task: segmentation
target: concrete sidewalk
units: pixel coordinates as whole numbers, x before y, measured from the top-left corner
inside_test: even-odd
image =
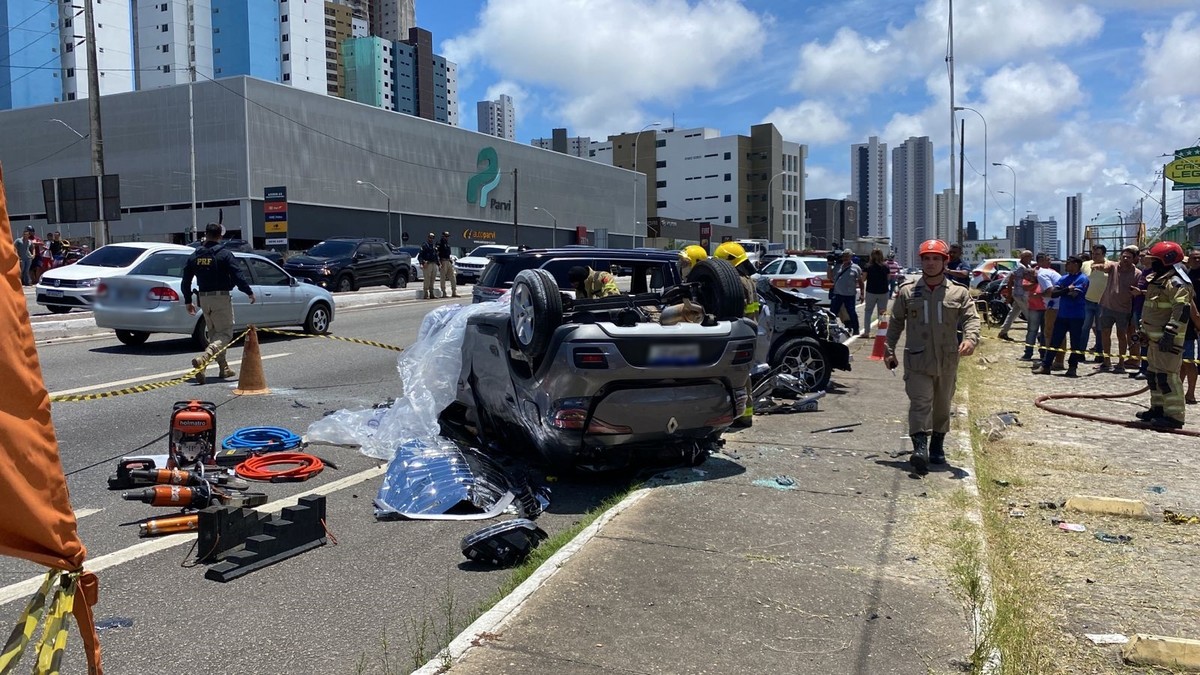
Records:
[[[838,388],[821,401],[821,412],[756,417],[753,429],[729,434],[725,451],[697,469],[676,469],[639,495],[499,624],[473,626],[456,644],[473,645],[449,672],[463,675],[508,672],[573,673],[899,673],[959,672],[972,647],[965,612],[946,579],[946,571],[931,565],[914,532],[925,492],[954,490],[968,474],[962,469],[936,472],[921,480],[908,472],[904,434],[907,405],[902,382],[869,358],[871,341],[857,341],[854,373],[835,373]],[[862,421],[849,434],[809,433],[814,429]]]

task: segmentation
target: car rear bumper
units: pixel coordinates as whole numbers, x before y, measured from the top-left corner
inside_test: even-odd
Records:
[[[197,320],[196,316],[189,315],[184,307],[176,303],[160,303],[161,306],[155,308],[123,307],[101,304],[94,309],[94,319],[97,327],[118,330],[139,331],[153,333],[172,333],[189,335],[193,332]]]

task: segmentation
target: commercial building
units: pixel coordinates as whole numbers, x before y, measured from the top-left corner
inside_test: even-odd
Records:
[[[935,195],[935,207],[936,211],[935,222],[935,230],[933,235],[924,238],[936,238],[950,243],[959,241],[958,221],[959,215],[959,201],[953,189],[948,188]]]
[[[816,249],[829,250],[836,248],[844,240],[858,238],[858,204],[852,200],[844,199],[811,199],[805,201],[805,213],[808,220],[807,236],[809,246]]]
[[[589,155],[597,161],[645,173],[648,187],[644,204],[639,205],[639,221],[651,216],[710,223],[713,227],[713,241],[742,233],[784,244],[789,248],[801,248],[801,236],[804,226],[804,165],[807,158],[807,146],[784,140],[774,124],[753,125],[749,135],[722,136],[717,130],[708,128],[670,129],[660,130],[648,127],[638,132],[609,136],[606,142],[592,142]]]
[[[1082,192],[1066,198],[1066,255],[1086,254],[1084,258],[1091,253],[1083,250],[1084,244],[1084,228],[1082,224]]]
[[[482,133],[510,140],[515,140],[515,113],[512,98],[502,93],[496,101],[477,101],[477,130]]]
[[[552,138],[538,138],[531,140],[530,144],[537,147],[578,157],[590,157],[594,154],[591,150],[591,137],[567,137],[567,128],[554,128],[552,132]]]
[[[1058,236],[1058,223],[1053,217],[1045,221],[1041,221],[1036,214],[1029,213],[1021,219],[1016,229],[1010,226],[1008,238],[1021,248],[1031,250],[1036,253],[1045,252],[1053,259],[1059,259],[1063,257]]]
[[[199,82],[194,85],[196,172],[189,169],[188,84],[104,97],[105,170],[120,176],[121,219],[109,222],[110,240],[185,241],[207,223],[222,219],[228,232],[264,245],[264,190],[286,187],[286,235],[290,248],[298,249],[334,235],[385,237],[398,245],[407,233],[415,244],[428,232],[451,231],[453,246],[465,247],[480,243],[550,245],[554,224],[534,207],[555,214],[559,243],[575,241],[582,230],[590,241],[624,247],[641,246],[646,231],[636,224],[634,204],[645,194],[644,177],[632,172],[341,99],[247,77]],[[90,146],[59,125],[45,123],[53,117],[82,130],[87,127],[87,102],[75,101],[0,112],[0,162],[4,166],[9,209],[15,229],[32,224],[40,234],[47,229],[42,180],[91,175]],[[64,223],[53,226],[71,240],[91,235],[90,223]],[[197,200],[194,220],[191,193],[193,179]]]
[[[935,218],[933,145],[928,136],[909,138],[901,145],[893,149],[892,160],[892,205],[893,213],[892,242],[897,254],[897,259],[906,267],[917,267],[917,247],[934,232]]]
[[[867,143],[853,144],[851,150],[851,190],[850,199],[858,204],[858,236],[889,237],[887,189],[888,178],[887,159],[887,144],[879,141],[878,137],[872,136]]]

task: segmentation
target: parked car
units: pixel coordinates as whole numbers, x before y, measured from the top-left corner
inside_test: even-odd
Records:
[[[771,285],[777,288],[794,291],[804,297],[812,298],[822,305],[829,305],[829,291],[834,283],[826,277],[830,262],[824,257],[805,257],[788,255],[771,261],[756,277],[768,279]]]
[[[365,286],[386,285],[395,288],[404,288],[410,280],[413,267],[411,258],[406,253],[395,253],[382,238],[360,238],[334,237],[326,240],[309,249],[302,255],[291,256],[282,267],[291,275],[308,280],[321,287],[340,292],[353,291]]]
[[[193,249],[181,245],[147,242],[122,242],[100,247],[73,264],[51,269],[43,274],[35,288],[36,302],[54,313],[66,313],[76,308],[86,310],[92,309],[97,287],[103,279],[127,274],[155,251],[179,251],[190,255]]]
[[[1019,258],[995,258],[993,259],[985,259],[973,268],[969,282],[971,289],[978,289],[987,283],[1006,275],[1019,265]]]
[[[585,258],[548,257],[548,251],[496,255],[488,267],[494,271],[522,266],[511,283],[511,304],[508,311],[476,313],[467,320],[456,402],[441,413],[443,431],[480,447],[496,442],[502,447],[531,449],[554,467],[602,471],[667,461],[703,461],[745,406],[748,395],[746,385],[755,350],[756,326],[743,317],[745,301],[737,272],[724,261],[712,259],[699,263],[685,282],[658,290],[583,300],[561,290],[556,272],[564,265],[580,264]],[[592,250],[576,250],[598,264],[621,261],[632,265],[636,274],[658,264],[664,252]],[[656,318],[685,299],[699,303],[709,316],[701,323],[665,324]],[[677,252],[665,252],[673,268]]]
[[[571,267],[588,266],[595,270],[616,271],[623,277],[628,276],[628,290],[632,293],[658,292],[682,282],[678,267],[678,253],[674,251],[635,249],[600,249],[592,247],[568,246],[554,249],[540,249],[494,254],[472,290],[472,301],[476,303],[497,299],[513,285],[519,272],[528,269],[543,269],[549,272],[561,288],[571,288],[566,275]]]
[[[454,265],[458,284],[473,284],[477,282],[483,269],[487,264],[491,255],[498,253],[505,253],[519,251],[518,247],[514,246],[496,245],[489,244],[476,247],[465,256],[455,260]]]
[[[163,250],[147,256],[128,275],[102,280],[98,288],[94,314],[97,327],[114,329],[117,337],[125,345],[141,345],[154,333],[191,335],[195,346],[202,348],[209,343],[202,310],[198,307],[194,316],[187,313],[181,286],[184,266],[191,251]],[[307,333],[319,334],[327,332],[334,317],[335,303],[329,291],[314,284],[300,282],[274,263],[256,254],[236,252],[235,256],[256,297],[256,302],[250,305],[248,296],[237,290],[231,292],[234,314],[234,329],[239,330],[251,324],[258,326],[302,326]]]
[[[226,239],[221,242],[225,249],[236,252],[241,252],[254,253],[270,260],[278,265],[282,266],[285,261],[283,254],[278,251],[263,249],[253,249],[252,245],[247,241],[242,239]],[[203,244],[203,239],[187,244],[189,247],[198,248]]]

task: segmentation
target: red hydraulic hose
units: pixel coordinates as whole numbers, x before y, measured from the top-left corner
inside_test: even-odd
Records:
[[[1200,431],[1185,429],[1161,429],[1137,420],[1124,420],[1086,413],[1071,411],[1047,405],[1045,401],[1068,399],[1112,399],[1129,397],[1141,394],[1147,391],[1149,387],[1144,387],[1135,391],[1119,394],[1050,394],[1039,396],[1034,402],[1037,407],[1052,413],[1059,414],[1076,418],[1118,425],[1138,429],[1146,429],[1196,437],[1200,437]]]
[[[304,453],[275,452],[267,454],[253,456],[238,465],[235,470],[238,475],[248,480],[271,481],[304,481],[320,473],[324,467],[322,460],[316,456]],[[291,467],[277,470],[273,470],[269,467],[281,465]]]

